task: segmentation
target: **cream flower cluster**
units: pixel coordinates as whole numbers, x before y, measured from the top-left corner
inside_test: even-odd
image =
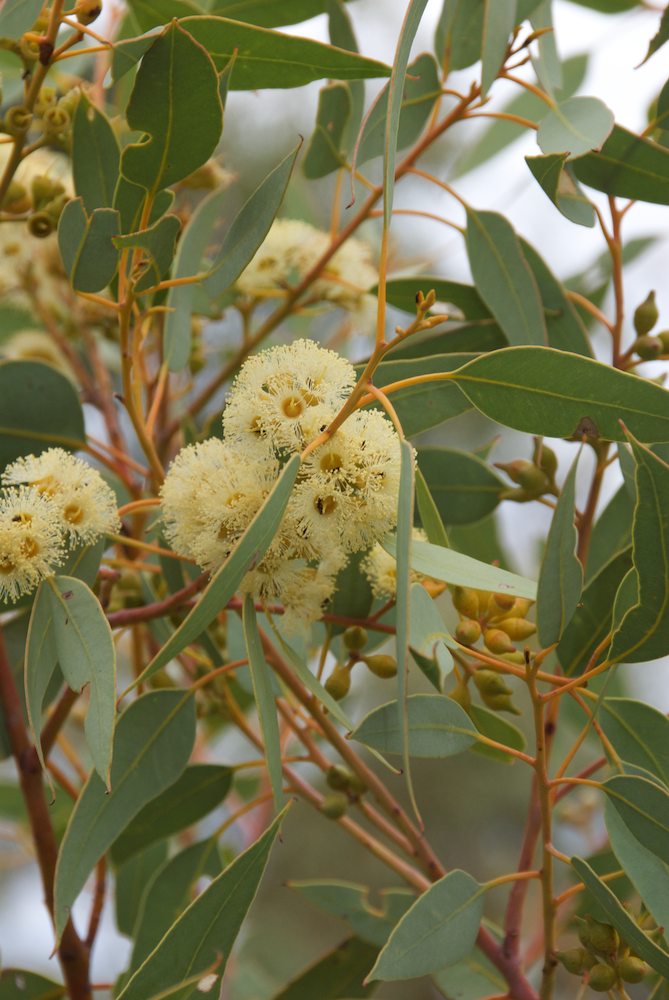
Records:
[[[43,578],[52,574],[64,558],[66,542],[74,545],[91,543],[106,533],[116,531],[120,528],[115,495],[97,471],[82,460],[59,448],[50,448],[38,456],[31,455],[18,459],[7,467],[1,477],[5,488],[0,495],[0,599],[15,601],[23,594],[32,592]]]
[[[280,219],[274,221],[265,240],[237,282],[238,289],[244,294],[254,298],[274,297],[290,286],[299,282],[327,250],[330,243],[330,235],[300,220]],[[339,248],[329,261],[320,278],[311,286],[310,293],[316,300],[327,301],[353,312],[366,308],[372,298],[368,293],[378,282],[378,272],[372,262],[369,245],[352,237]]]
[[[361,568],[369,581],[374,597],[386,600],[396,598],[397,582],[397,564],[394,556],[387,552],[381,544],[377,543],[362,561]],[[427,536],[421,528],[412,528],[412,538],[418,541],[427,541]],[[429,579],[415,571],[410,571],[410,583],[423,582]]]
[[[204,569],[215,570],[222,564],[270,492],[285,460],[301,450],[332,422],[355,384],[355,371],[348,361],[306,339],[264,351],[246,361],[233,385],[223,417],[224,439],[214,438],[184,448],[173,461],[161,491],[166,536],[173,548],[193,558]],[[355,411],[327,442],[310,452],[303,462],[282,523],[264,559],[244,578],[241,589],[266,604],[280,602],[284,607],[284,625],[288,631],[300,631],[319,618],[334,591],[336,576],[352,552],[368,549],[395,526],[400,469],[400,445],[393,425],[378,411]]]

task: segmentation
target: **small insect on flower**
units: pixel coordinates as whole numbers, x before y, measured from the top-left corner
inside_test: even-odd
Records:
[[[64,550],[61,519],[59,509],[50,498],[30,487],[23,486],[5,491],[0,494],[0,599],[15,602],[21,595],[31,593],[44,577],[52,575],[56,566],[62,561]]]
[[[61,522],[61,528],[73,543],[89,544],[107,533],[117,532],[120,528],[115,494],[102,478],[99,472],[84,461],[59,448],[50,448],[37,456],[31,455],[20,458],[7,467],[2,476],[3,483],[10,485],[28,484],[40,493],[50,498],[57,509]]]

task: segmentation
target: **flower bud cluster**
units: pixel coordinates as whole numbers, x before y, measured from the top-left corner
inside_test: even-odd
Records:
[[[355,384],[355,371],[348,361],[306,339],[255,354],[244,365],[231,389],[223,418],[224,439],[213,438],[184,448],[173,461],[161,491],[166,535],[174,548],[193,558],[203,569],[216,570],[225,560],[269,494],[285,461],[323,433],[341,408]],[[399,439],[391,423],[378,411],[355,411],[329,438],[305,456],[282,523],[262,561],[244,577],[241,589],[266,604],[283,603],[285,628],[298,631],[319,618],[334,591],[336,577],[351,553],[368,549],[395,525],[400,469]]]
[[[566,970],[575,975],[586,977],[588,986],[595,992],[606,993],[616,988],[620,989],[623,983],[634,984],[642,982],[649,970],[645,962],[633,953],[627,944],[621,941],[619,934],[613,926],[599,921],[588,915],[584,920],[579,918],[578,934],[581,946],[557,953],[557,957]]]
[[[535,500],[547,493],[554,495],[560,495],[555,480],[555,476],[557,469],[557,458],[554,452],[544,443],[542,438],[534,438],[534,450],[532,460],[518,459],[508,463],[495,463],[496,467],[504,471],[516,486],[512,488],[507,488],[500,493],[500,499],[506,499],[521,503]]]
[[[632,346],[632,351],[643,361],[651,361],[669,355],[669,330],[663,330],[655,334],[651,333],[659,318],[659,311],[655,299],[655,291],[650,291],[647,297],[635,310],[633,320],[637,338]]]
[[[20,458],[6,467],[1,479],[5,488],[0,494],[0,599],[14,602],[23,594],[31,593],[43,578],[53,574],[65,556],[66,542],[73,545],[90,544],[106,533],[116,531],[120,526],[114,493],[97,471],[82,460],[59,448],[51,448],[37,456],[31,455]]]

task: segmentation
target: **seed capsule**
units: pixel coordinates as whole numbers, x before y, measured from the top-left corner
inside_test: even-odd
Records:
[[[633,345],[633,349],[637,356],[643,360],[649,361],[657,359],[664,353],[664,349],[662,341],[659,337],[647,334],[638,338]]]
[[[325,689],[331,697],[338,701],[345,697],[350,689],[351,678],[349,669],[337,664],[325,683]]]
[[[607,955],[612,954],[616,951],[620,942],[618,933],[612,925],[604,923],[591,919],[589,922],[589,935],[590,945],[594,950]]]
[[[556,956],[567,971],[576,975],[582,975],[588,967],[586,959],[588,954],[584,948],[573,948],[563,952],[558,952]]]
[[[513,705],[510,694],[501,694],[489,695],[482,692],[482,697],[485,704],[494,711],[506,711],[514,715],[521,715],[520,711]]]

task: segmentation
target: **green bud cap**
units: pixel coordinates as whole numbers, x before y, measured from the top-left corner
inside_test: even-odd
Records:
[[[657,333],[656,336],[660,341],[662,345],[662,354],[669,354],[669,330],[664,330]]]
[[[30,234],[37,238],[46,238],[54,232],[55,226],[53,220],[49,214],[44,211],[40,211],[30,215],[27,223]]]
[[[479,622],[473,619],[463,618],[458,624],[455,630],[455,637],[459,643],[470,646],[475,644],[479,640],[482,631]]]
[[[498,629],[502,630],[509,638],[515,641],[523,641],[536,633],[536,625],[523,618],[507,618],[498,623]]]
[[[534,437],[534,448],[533,461],[546,475],[551,483],[553,482],[558,468],[558,458],[554,451],[549,447],[545,443],[540,437]]]
[[[655,291],[650,291],[647,297],[635,310],[633,320],[635,331],[639,337],[643,336],[648,333],[655,325],[659,317],[659,312],[655,300]]]
[[[638,357],[646,361],[654,360],[659,357],[664,353],[664,348],[662,340],[656,336],[646,334],[638,338],[634,343],[633,348]]]
[[[514,715],[521,715],[520,711],[513,705],[510,694],[498,694],[490,695],[486,693],[482,693],[482,698],[487,707],[495,711],[506,711]]]
[[[587,952],[582,948],[573,948],[563,952],[559,952],[555,955],[567,971],[576,975],[581,975],[587,970]]]
[[[642,982],[648,972],[648,965],[638,957],[628,956],[619,961],[616,968],[619,976],[625,982],[634,984]]]
[[[21,135],[28,131],[31,125],[33,116],[31,112],[25,107],[21,106],[16,106],[9,109],[5,115],[4,124],[4,131],[10,134],[17,135]]]
[[[509,636],[499,628],[488,628],[484,630],[483,636],[485,645],[492,653],[497,654],[512,652],[514,647]]]
[[[320,806],[320,811],[329,818],[335,820],[341,818],[346,812],[348,805],[348,798],[343,792],[333,791],[324,798]]]
[[[33,178],[31,185],[31,191],[33,203],[36,209],[40,210],[48,203],[65,193],[65,188],[60,182],[46,175],[38,175]]]
[[[589,921],[590,927],[589,939],[591,948],[601,953],[608,955],[614,953],[618,948],[620,941],[618,933],[612,925],[604,923],[592,919]]]
[[[484,695],[507,695],[511,694],[511,690],[507,685],[502,675],[492,670],[481,668],[476,670],[473,676],[474,682],[478,690]]]
[[[351,780],[353,774],[349,769],[342,765],[332,765],[326,773],[326,782],[331,789],[338,791],[345,791],[350,788]]]
[[[69,199],[66,193],[58,196],[44,205],[44,212],[49,215],[54,223],[56,227],[58,223],[63,210]]]
[[[351,680],[350,675],[350,670],[342,666],[338,665],[334,669],[325,683],[325,688],[329,695],[337,701],[341,700],[349,692]]]
[[[479,614],[479,597],[476,591],[472,589],[457,586],[452,589],[452,598],[453,604],[457,611],[469,618],[477,618]]]
[[[343,636],[343,641],[347,650],[356,652],[364,648],[368,641],[368,633],[362,626],[351,626],[344,631]]]
[[[609,966],[601,963],[597,963],[590,970],[588,980],[588,984],[593,991],[600,992],[607,992],[615,985],[617,978],[615,970]]]
[[[361,658],[371,672],[377,676],[384,679],[395,677],[397,674],[397,662],[395,658],[389,655],[381,654]]]

